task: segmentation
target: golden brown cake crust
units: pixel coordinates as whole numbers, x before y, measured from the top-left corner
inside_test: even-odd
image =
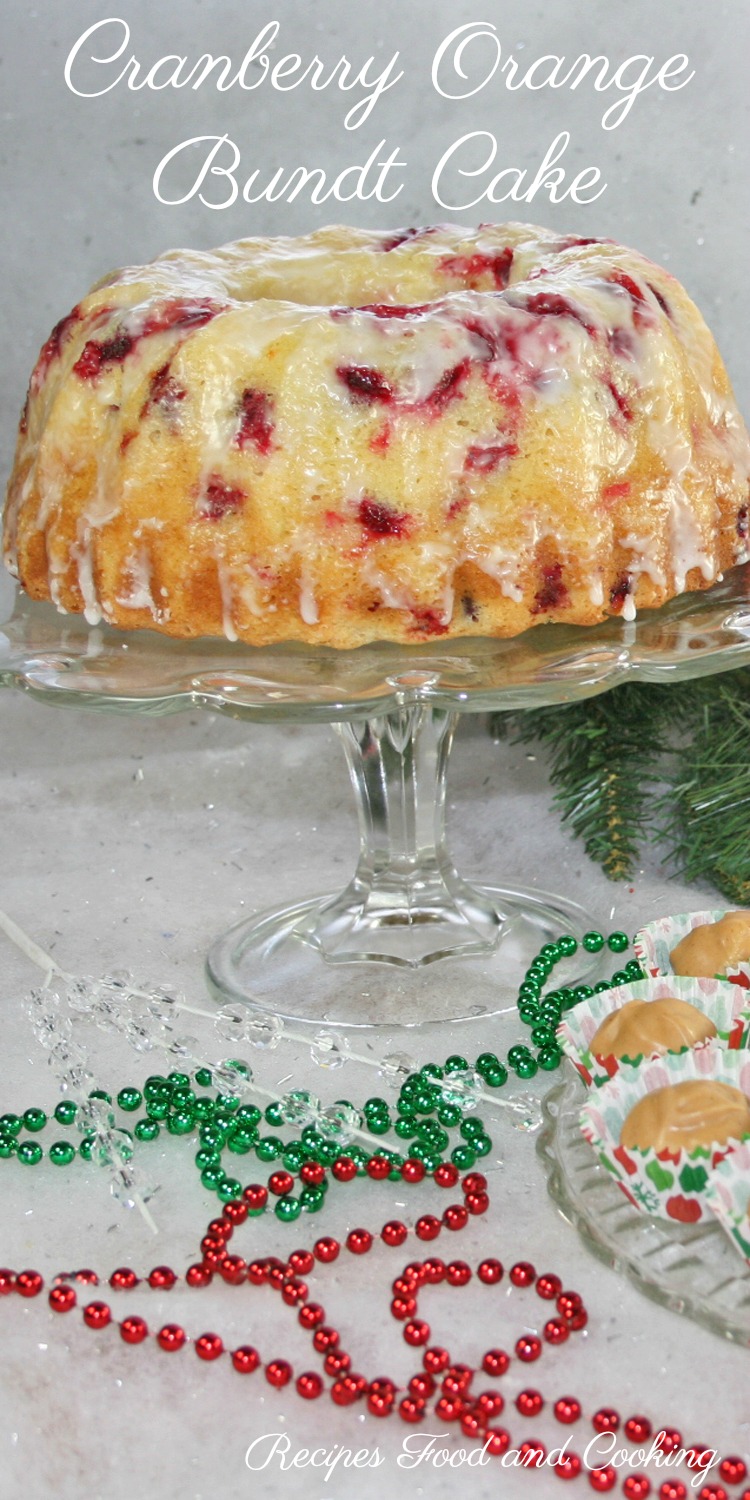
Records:
[[[4,516],[4,560],[31,596],[124,628],[153,628],[175,636],[220,636],[261,644],[290,639],[349,648],[379,638],[413,643],[439,636],[511,636],[550,620],[585,626],[704,587],[747,554],[750,446],[712,337],[678,281],[639,254],[614,244],[515,224],[378,233],[338,227],[295,239],[245,240],[212,253],[175,251],[105,279],[52,331],[32,374]]]
[[[619,1142],[626,1149],[633,1149],[675,1152],[724,1144],[730,1139],[739,1140],[750,1134],[750,1102],[741,1090],[720,1081],[705,1079],[686,1081],[652,1091],[639,1100],[624,1120]]]

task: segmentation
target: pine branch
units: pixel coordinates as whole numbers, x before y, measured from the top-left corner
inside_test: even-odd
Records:
[[[732,900],[748,902],[750,895],[750,842],[746,830],[750,811],[750,759],[744,747],[750,746],[750,668],[675,684],[626,683],[602,695],[582,702],[490,718],[492,735],[523,743],[538,742],[548,749],[555,800],[566,822],[610,878],[620,880],[629,877],[645,837],[666,837],[686,879],[711,878]],[[666,797],[658,795],[657,786],[676,757],[678,786]]]
[[[691,742],[685,746],[679,758],[678,782],[671,792],[665,832],[671,843],[682,875],[689,881],[708,879],[733,901],[742,904],[750,903],[750,671],[746,669],[715,679],[716,690],[711,701],[705,702],[699,725]]]

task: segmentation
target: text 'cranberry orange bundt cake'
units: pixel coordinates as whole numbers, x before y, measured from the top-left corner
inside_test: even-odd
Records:
[[[105,278],[54,328],[32,374],[5,511],[4,558],[30,596],[123,628],[149,628],[180,637],[222,636],[255,644],[295,639],[347,648],[378,639],[412,643],[439,636],[512,636],[544,621],[588,625],[710,585],[724,570],[748,557],[750,444],[713,338],[679,282],[642,255],[613,243],[513,225],[375,232],[339,227],[295,238],[246,239],[210,253],[177,250]]]

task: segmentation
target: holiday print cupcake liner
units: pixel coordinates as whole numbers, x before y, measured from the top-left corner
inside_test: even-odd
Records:
[[[719,1046],[733,1050],[750,1047],[750,996],[746,990],[721,980],[670,976],[646,980],[601,992],[579,1003],[565,1015],[557,1030],[558,1043],[574,1065],[587,1086],[604,1084],[624,1066],[638,1064],[644,1057],[643,1052],[626,1059],[597,1055],[591,1051],[590,1043],[604,1018],[630,1001],[654,1001],[673,996],[694,1005],[714,1022],[719,1037],[699,1046]],[[694,1049],[683,1048],[677,1056]]]
[[[715,909],[664,917],[647,924],[636,934],[633,945],[636,956],[647,974],[653,978],[672,974],[671,950],[695,928],[718,921],[737,908]],[[738,985],[746,990],[750,988],[750,962],[739,963],[730,971],[715,978]]]
[[[634,1066],[622,1066],[614,1077],[592,1092],[580,1113],[581,1131],[592,1146],[604,1167],[610,1172],[630,1202],[647,1213],[673,1221],[693,1224],[711,1217],[705,1193],[713,1170],[741,1142],[735,1141],[675,1153],[623,1148],[620,1144],[620,1131],[629,1112],[644,1095],[665,1086],[695,1079],[708,1079],[724,1082],[750,1095],[750,1051],[726,1051],[714,1046],[704,1046],[679,1055],[672,1054]]]
[[[723,1158],[712,1171],[706,1191],[706,1203],[741,1254],[750,1262],[750,1142],[743,1142]]]

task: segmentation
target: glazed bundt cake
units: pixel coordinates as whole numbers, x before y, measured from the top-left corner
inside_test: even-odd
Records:
[[[348,647],[381,638],[409,643],[437,636],[510,636],[549,620],[586,625],[704,587],[748,554],[750,445],[714,340],[679,282],[640,254],[612,243],[513,224],[468,230],[443,227],[387,233],[333,227],[296,239],[248,239],[209,253],[175,251],[105,278],[52,330],[32,374],[5,511],[4,558],[29,595],[98,621],[185,636],[223,636],[256,644],[292,639]]]

